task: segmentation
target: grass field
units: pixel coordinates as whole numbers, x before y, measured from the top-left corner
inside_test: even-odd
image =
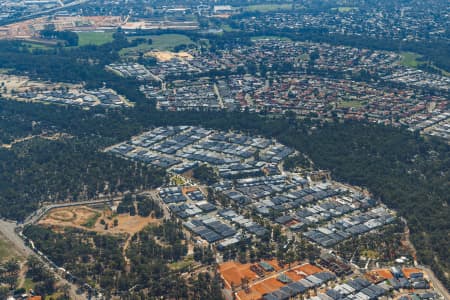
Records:
[[[262,12],[266,12],[282,10],[287,10],[292,9],[292,4],[288,3],[283,3],[281,4],[259,4],[251,5],[243,7],[243,10],[249,12],[257,12],[255,11]]]
[[[78,46],[93,45],[100,45],[108,43],[113,41],[112,32],[80,32],[76,34],[78,34],[79,40]]]
[[[402,58],[401,60],[401,64],[405,66],[414,68],[418,67],[419,63],[418,60],[421,56],[421,55],[411,52],[402,52],[401,54]]]
[[[123,55],[131,54],[137,52],[146,52],[157,49],[155,50],[168,51],[173,50],[174,47],[184,44],[189,45],[194,43],[188,36],[179,34],[163,34],[161,35],[137,36],[128,38],[129,40],[133,40],[139,38],[152,39],[152,44],[143,43],[135,47],[125,48],[120,51],[120,54]]]
[[[416,68],[418,68],[421,64],[425,64],[427,62],[424,62],[420,61],[421,55],[416,53],[410,52],[401,52],[401,64],[407,67]],[[441,69],[436,66],[431,62],[430,67],[435,69],[438,71],[442,72],[442,75],[449,77],[450,76],[450,72],[444,71],[446,70]]]

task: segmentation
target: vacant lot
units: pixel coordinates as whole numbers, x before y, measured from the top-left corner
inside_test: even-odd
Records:
[[[72,207],[56,209],[49,212],[38,224],[62,227],[74,227],[87,230],[95,231],[99,233],[120,234],[128,234],[132,235],[137,232],[141,231],[145,226],[151,223],[159,223],[160,221],[151,217],[131,216],[128,214],[124,214],[114,215],[108,207],[103,210],[90,208],[85,206],[79,207]],[[117,226],[114,225],[117,221]]]
[[[298,266],[293,267],[288,271],[283,272],[275,260],[267,262],[275,268],[276,272],[267,273],[264,279],[257,280],[252,284],[250,281],[249,288],[247,291],[242,290],[238,292],[239,299],[244,300],[261,299],[264,294],[270,293],[277,290],[285,285],[285,284],[278,280],[277,278],[280,274],[284,274],[292,280],[297,281],[304,278],[308,275],[314,274],[323,270],[318,267],[314,266],[310,264],[306,264]]]
[[[393,276],[391,272],[387,269],[379,269],[377,270],[373,270],[365,274],[368,279],[373,282],[378,282],[384,280],[393,278]]]
[[[57,90],[62,88],[77,89],[81,88],[81,85],[70,84],[64,83],[55,83],[40,81],[32,80],[26,76],[20,76],[5,74],[0,74],[0,83],[2,86],[3,91],[3,95],[14,98],[12,91],[19,93],[29,91],[36,91],[43,90],[41,91]]]
[[[221,274],[225,281],[227,288],[231,288],[232,285],[236,286],[240,285],[243,278],[248,278],[246,279],[253,280],[259,277],[254,272],[250,270],[251,263],[243,264],[237,263],[239,262],[230,261],[224,263],[219,266],[219,270]]]
[[[249,281],[250,291],[240,291],[238,294],[241,299],[257,299],[261,298],[263,294],[274,291],[285,285],[276,279],[278,275],[283,273],[293,280],[298,280],[315,273],[322,271],[320,268],[309,264],[298,265],[293,267],[288,271],[284,272],[288,267],[281,268],[276,260],[265,261],[274,268],[274,271],[268,272],[263,272],[263,277],[259,277],[256,273],[251,270],[251,265],[256,265],[259,263],[250,263],[242,264],[238,262],[231,261],[223,263],[219,266],[219,271],[223,278],[224,279],[226,288],[231,289],[232,286],[239,287],[242,283],[242,279],[247,278]]]
[[[410,278],[412,273],[422,273],[424,272],[420,269],[416,268],[403,268],[403,271],[402,269],[404,276],[405,274],[405,277],[409,279]]]
[[[193,58],[192,55],[186,52],[181,52],[175,53],[177,52],[163,51],[150,51],[145,54],[145,56],[150,56],[155,57],[158,61],[162,61],[162,62],[166,61],[170,61],[170,60],[175,58],[183,60],[186,59],[188,60]]]
[[[294,270],[302,272],[306,274],[307,275],[312,275],[322,271],[322,269],[316,266],[309,264],[305,264],[295,268],[294,269]]]

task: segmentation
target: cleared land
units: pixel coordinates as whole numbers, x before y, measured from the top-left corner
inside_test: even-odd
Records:
[[[141,231],[146,225],[153,223],[159,223],[159,220],[152,217],[131,216],[128,214],[123,214],[115,215],[108,209],[103,210],[90,208],[85,206],[79,207],[72,207],[56,209],[49,212],[39,223],[42,225],[64,227],[73,227],[105,234],[123,234],[123,233],[132,235],[137,232]],[[114,220],[117,220],[118,225],[114,227]]]
[[[17,251],[6,238],[4,235],[0,234],[0,262],[3,262],[8,260],[12,258],[20,258],[20,254]]]
[[[145,54],[145,56],[150,56],[155,57],[158,61],[162,61],[162,62],[166,61],[170,61],[170,60],[175,58],[184,60],[184,59],[188,60],[193,58],[194,57],[190,54],[186,52],[181,52],[175,53],[177,52],[163,51],[150,51]]]
[[[93,45],[100,45],[108,43],[113,41],[113,33],[111,32],[79,32],[78,34],[77,32],[79,39],[78,46]]]
[[[286,271],[282,271],[275,260],[267,262],[275,268],[275,271],[265,273],[263,279],[257,279],[252,283],[250,280],[249,289],[247,290],[240,290],[237,294],[239,299],[244,300],[261,299],[264,294],[273,292],[284,286],[285,284],[277,279],[278,275],[284,274],[293,281],[296,281],[304,278],[307,276],[323,271],[321,268],[309,264],[305,264],[293,267]],[[236,263],[233,267],[231,263],[228,265],[224,275],[221,268],[219,267],[220,271],[227,283],[226,275],[228,277],[233,275],[233,270],[245,268],[247,266]],[[243,277],[237,277],[238,274],[231,278],[239,278],[241,281]],[[256,275],[256,274],[249,270],[251,272]]]
[[[410,278],[412,273],[423,273],[423,270],[416,268],[403,268],[403,274],[404,274],[406,278]]]
[[[365,274],[368,276],[366,276],[369,280],[374,281],[384,280],[393,278],[393,276],[391,272],[387,269],[380,269],[376,270],[373,270]]]
[[[257,274],[250,270],[250,268],[253,264],[252,263],[242,264],[232,261],[227,262],[223,263],[218,267],[220,272],[225,281],[227,288],[234,286],[240,285],[243,278],[246,278],[252,280],[259,278]]]
[[[32,19],[4,26],[0,26],[0,39],[10,39],[33,40],[40,40],[39,31],[44,29],[46,25],[53,24],[58,31],[65,31],[63,30],[86,32],[88,36],[92,33],[103,33],[101,32],[94,32],[106,29],[112,31],[123,24],[123,19],[119,16],[58,16],[60,17],[55,17],[50,20],[46,17]]]
[[[67,89],[65,88],[73,89],[77,89],[81,88],[81,85],[72,84],[64,83],[55,83],[40,81],[31,80],[25,76],[20,76],[4,74],[0,74],[0,83],[2,84],[2,88],[7,90],[3,94],[9,97],[13,97],[11,93],[13,90],[18,93],[22,92],[31,91],[46,90],[50,90]]]

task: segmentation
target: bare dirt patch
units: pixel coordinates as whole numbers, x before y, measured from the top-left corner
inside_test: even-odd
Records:
[[[39,224],[61,227],[73,227],[105,234],[128,234],[131,236],[140,231],[149,224],[153,223],[157,224],[161,221],[152,217],[131,216],[127,214],[114,215],[110,209],[95,209],[85,206],[81,206],[79,207],[73,207],[61,208],[50,211],[43,219],[39,221]],[[115,226],[116,221],[117,219],[117,226]]]
[[[295,270],[303,272],[307,275],[312,275],[314,274],[322,271],[322,269],[316,266],[309,264],[305,264],[301,266],[295,269]]]
[[[231,282],[238,289],[237,298],[241,300],[246,300],[261,299],[263,295],[277,290],[286,285],[277,279],[282,273],[294,281],[302,279],[309,275],[317,273],[322,271],[322,269],[316,266],[307,263],[300,265],[293,264],[295,265],[289,269],[288,266],[281,267],[276,259],[265,262],[272,266],[275,270],[271,272],[265,272],[262,279],[249,269],[252,264],[241,264],[237,262],[227,262],[219,266],[219,270],[226,283],[226,288],[231,288]],[[250,281],[248,290],[241,289],[242,278],[246,275]],[[252,277],[248,276],[252,274],[254,275]]]
[[[235,286],[240,285],[243,278],[247,277],[250,281],[259,277],[255,273],[250,270],[251,263],[243,264],[237,263],[239,262],[230,261],[224,263],[219,266],[219,270],[221,274],[225,281],[227,288],[231,288],[233,284]]]
[[[40,37],[39,31],[45,29],[46,25],[53,24],[58,32],[66,30],[73,31],[79,31],[114,30],[123,24],[123,19],[119,16],[59,16],[51,19],[46,17],[36,18],[15,23],[4,26],[0,26],[0,39],[13,39],[36,40],[41,40]]]
[[[193,58],[194,57],[190,54],[186,52],[179,52],[159,51],[150,51],[145,54],[145,56],[151,56],[156,58],[157,60],[162,62],[169,61],[175,58],[177,59],[184,60],[189,60]]]
[[[409,279],[411,276],[411,274],[416,273],[422,273],[424,272],[420,269],[416,268],[403,268],[403,271],[402,269],[404,276],[405,274],[405,277]]]

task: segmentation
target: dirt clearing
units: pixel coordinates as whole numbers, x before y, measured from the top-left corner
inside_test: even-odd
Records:
[[[39,221],[39,224],[44,225],[67,227],[73,227],[105,234],[122,234],[124,233],[132,235],[142,230],[146,226],[153,223],[157,225],[161,221],[152,217],[131,216],[128,214],[113,214],[109,208],[105,208],[104,210],[91,208],[86,206],[81,206],[79,207],[75,207],[61,208],[50,211],[43,219]]]
[[[155,57],[158,61],[163,62],[169,61],[173,59],[188,60],[192,59],[193,57],[192,55],[186,52],[179,52],[159,51],[150,51],[145,54],[145,56],[150,56]]]

